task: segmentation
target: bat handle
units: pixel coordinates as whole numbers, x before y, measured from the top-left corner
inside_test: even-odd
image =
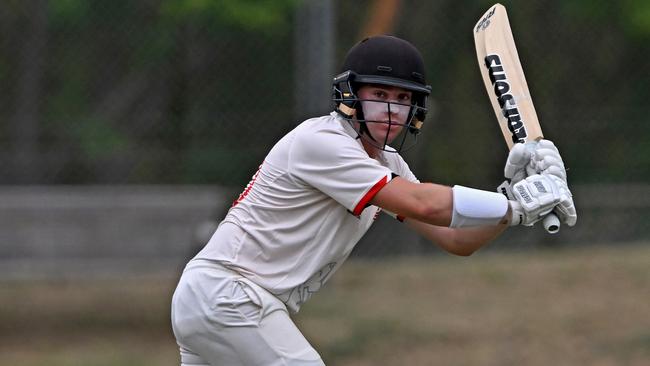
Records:
[[[559,218],[553,213],[551,213],[544,217],[542,221],[544,229],[550,234],[554,234],[560,231],[560,223]]]

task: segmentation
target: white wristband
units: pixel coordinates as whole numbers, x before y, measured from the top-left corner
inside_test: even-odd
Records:
[[[453,196],[453,212],[450,227],[455,228],[482,226],[491,226],[499,224],[505,215],[508,209],[508,199],[503,195],[498,193],[480,190],[457,185],[452,188]]]

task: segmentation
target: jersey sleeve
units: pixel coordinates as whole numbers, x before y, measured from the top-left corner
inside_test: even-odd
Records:
[[[289,161],[289,173],[296,179],[319,190],[335,200],[345,207],[355,215],[360,215],[368,203],[381,188],[391,180],[392,174],[390,169],[381,165],[373,159],[369,158],[367,154],[355,139],[341,131],[333,130],[319,130],[315,131],[304,131],[296,136],[292,144]]]

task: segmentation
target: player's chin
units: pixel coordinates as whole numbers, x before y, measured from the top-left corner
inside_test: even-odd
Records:
[[[403,130],[404,126],[394,121],[390,124],[387,122],[381,122],[377,123],[369,124],[370,131],[372,135],[379,141],[385,142],[388,144],[398,137]]]
[[[389,144],[399,136],[403,129],[403,127],[401,126],[392,126],[390,129],[386,128],[381,135],[386,137],[386,140]]]

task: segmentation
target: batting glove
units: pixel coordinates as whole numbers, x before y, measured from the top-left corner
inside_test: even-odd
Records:
[[[532,151],[534,149],[535,143],[524,144],[518,143],[513,146],[508,155],[504,169],[504,177],[513,184],[518,182],[530,174],[527,173],[527,166],[531,163]]]
[[[577,217],[571,193],[565,181],[553,175],[541,175],[537,174],[529,177],[516,183],[512,186],[512,196],[516,199],[510,202],[512,214],[511,225],[520,225],[531,226],[548,214],[552,211],[556,213],[562,222],[570,226],[575,225]]]
[[[557,148],[551,140],[540,140],[535,146],[531,153],[530,161],[526,168],[528,175],[539,174],[548,174],[557,176],[566,182],[567,180],[567,175],[564,163]]]

